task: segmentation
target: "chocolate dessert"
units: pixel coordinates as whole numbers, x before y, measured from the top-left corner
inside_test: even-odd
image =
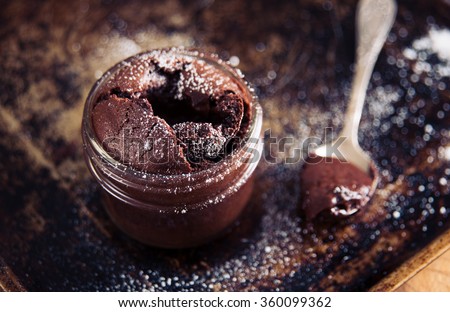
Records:
[[[362,171],[352,164],[332,157],[317,157],[307,159],[301,173],[301,185],[302,209],[309,220],[314,218],[321,213],[326,211],[334,216],[349,216],[357,212],[368,203],[374,190],[374,181],[376,172],[372,167],[370,175]]]
[[[103,189],[105,208],[113,221],[121,230],[137,240],[151,246],[167,248],[186,248],[200,245],[219,237],[237,220],[250,198],[254,182],[253,172],[258,162],[243,161],[252,151],[260,156],[262,147],[257,140],[261,135],[262,119],[262,110],[254,95],[239,72],[213,55],[176,48],[164,50],[152,50],[129,58],[112,67],[94,86],[86,101],[82,129],[86,164]]]
[[[204,60],[192,57],[187,54],[174,54],[172,50],[159,50],[136,56],[122,62],[120,69],[105,81],[97,96],[92,113],[92,120],[95,133],[106,151],[117,160],[136,169],[151,173],[167,174],[171,175],[194,172],[208,168],[224,158],[247,132],[250,118],[249,99],[245,98],[241,89],[237,82]]]

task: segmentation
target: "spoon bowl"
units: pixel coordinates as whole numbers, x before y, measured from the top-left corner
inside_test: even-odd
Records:
[[[358,142],[341,136],[330,144],[326,144],[319,147],[314,150],[314,154],[321,157],[333,157],[338,159],[344,162],[349,162],[362,171],[369,174],[374,167],[373,161],[370,157],[360,146]],[[336,148],[332,146],[339,146]]]

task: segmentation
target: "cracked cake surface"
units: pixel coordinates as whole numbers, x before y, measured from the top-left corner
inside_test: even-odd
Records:
[[[250,117],[250,100],[245,96],[240,84],[233,75],[225,72],[205,59],[200,58],[194,53],[181,53],[177,50],[154,50],[130,58],[120,63],[117,70],[104,79],[97,92],[92,113],[92,121],[95,134],[107,152],[114,158],[136,169],[151,173],[164,174],[180,174],[194,172],[208,168],[221,160],[237,146],[235,142],[243,139],[248,130]]]

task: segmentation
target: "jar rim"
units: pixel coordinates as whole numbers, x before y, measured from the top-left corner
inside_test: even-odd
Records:
[[[205,175],[216,180],[222,177],[217,173],[232,166],[234,162],[242,157],[249,151],[251,152],[260,150],[260,135],[262,127],[262,110],[257,97],[253,89],[244,78],[243,74],[238,70],[219,58],[216,54],[201,52],[194,50],[182,48],[155,49],[143,52],[132,56],[118,63],[112,67],[99,78],[90,91],[86,100],[83,114],[82,131],[83,144],[89,155],[91,161],[95,158],[103,163],[102,168],[108,170],[108,176],[114,180],[123,182],[126,175],[128,186],[141,187],[144,183],[153,187],[162,184],[166,186],[170,185],[175,181],[182,181],[189,180],[194,186],[195,183],[205,179]],[[187,173],[173,174],[152,173],[137,169],[131,166],[122,163],[121,161],[114,158],[105,150],[94,131],[91,115],[97,92],[103,84],[107,82],[109,78],[124,66],[131,60],[159,51],[195,58],[206,62],[214,66],[237,81],[244,91],[250,102],[250,108],[252,111],[250,126],[243,139],[242,145],[212,166],[202,170]],[[252,161],[258,162],[261,155],[255,155],[259,158]]]

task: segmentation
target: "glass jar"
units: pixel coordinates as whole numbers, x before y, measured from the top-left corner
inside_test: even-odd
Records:
[[[254,94],[242,77],[239,72],[215,57],[186,51],[174,50],[173,53],[185,53],[208,63],[237,82],[246,98],[250,100],[251,117],[250,126],[241,145],[220,161],[207,169],[191,173],[171,175],[153,174],[138,170],[115,159],[104,150],[93,129],[92,116],[93,105],[99,90],[112,74],[118,71],[124,62],[119,63],[106,73],[92,88],[85,105],[82,123],[82,134],[85,160],[90,171],[102,187],[105,207],[113,222],[128,235],[148,245],[167,248],[182,248],[200,245],[217,237],[238,218],[250,198],[254,182],[253,173],[259,161],[262,151],[262,144],[260,139],[262,123],[262,110]]]

